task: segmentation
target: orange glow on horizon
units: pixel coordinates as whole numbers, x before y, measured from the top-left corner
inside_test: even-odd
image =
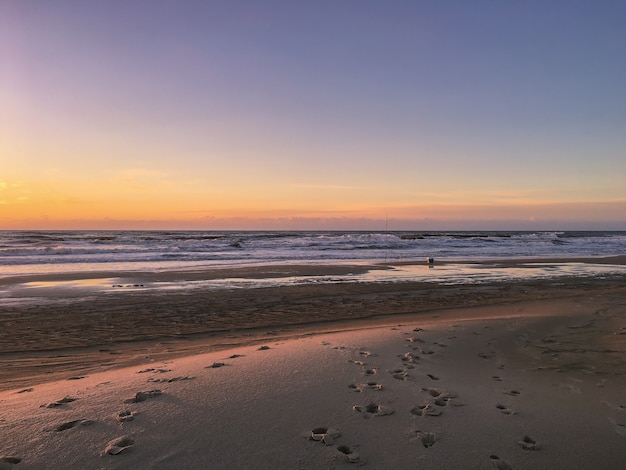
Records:
[[[412,220],[417,228],[427,220],[430,224],[444,221],[447,226],[454,222],[487,221],[492,224],[518,222],[525,224],[540,220],[551,220],[557,222],[619,220],[626,210],[626,200],[574,202],[535,199],[509,194],[477,194],[472,202],[471,193],[462,204],[457,197],[443,203],[440,196],[432,201],[409,205],[390,198],[386,204],[360,204],[346,200],[331,201],[326,197],[307,197],[307,192],[318,192],[319,188],[294,191],[287,186],[282,189],[292,192],[290,198],[282,199],[280,190],[256,198],[256,192],[243,193],[234,188],[228,192],[225,188],[203,188],[199,185],[175,185],[171,182],[157,178],[130,177],[88,182],[51,182],[0,181],[0,229],[112,229],[153,228],[226,229],[230,227],[237,229],[290,229],[322,226],[329,229],[357,228],[366,230],[368,222],[372,229],[380,229],[383,220],[402,221],[402,226],[408,226]]]

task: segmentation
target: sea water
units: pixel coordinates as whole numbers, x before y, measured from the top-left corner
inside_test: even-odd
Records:
[[[105,272],[130,272],[198,269],[277,264],[367,264],[423,261],[430,256],[436,261],[432,268],[399,266],[392,270],[371,272],[366,275],[262,280],[225,280],[211,281],[210,285],[218,289],[223,284],[230,286],[253,287],[269,283],[326,282],[364,280],[377,281],[422,280],[438,282],[477,282],[506,278],[623,273],[625,268],[617,266],[542,263],[506,270],[466,264],[475,261],[495,261],[508,259],[602,257],[626,254],[626,232],[606,231],[579,232],[515,231],[394,232],[366,231],[0,231],[0,278],[34,274]],[[464,262],[455,266],[454,261]]]
[[[284,263],[384,262],[420,260],[433,256],[436,260],[487,260],[511,258],[540,258],[597,257],[626,254],[626,232],[406,232],[373,232],[309,231],[295,232],[271,231],[0,231],[0,275],[15,275],[24,273],[93,270],[127,270],[140,271],[158,268],[222,267]]]

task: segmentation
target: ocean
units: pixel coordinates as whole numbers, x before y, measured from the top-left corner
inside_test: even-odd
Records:
[[[604,231],[583,232],[509,231],[402,232],[298,231],[0,231],[0,277],[32,274],[99,271],[138,271],[194,269],[273,264],[372,263],[423,260],[428,256],[440,261],[478,261],[520,258],[549,258],[600,257],[626,254],[626,232]]]

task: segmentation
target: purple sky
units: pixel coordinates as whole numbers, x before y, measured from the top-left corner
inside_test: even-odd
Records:
[[[609,1],[260,1],[63,1],[5,0],[0,3],[0,119],[1,125],[0,228],[103,227],[127,224],[208,228],[238,223],[289,227],[304,218],[346,227],[361,220],[439,221],[444,226],[487,223],[532,228],[534,224],[626,229],[626,2]]]

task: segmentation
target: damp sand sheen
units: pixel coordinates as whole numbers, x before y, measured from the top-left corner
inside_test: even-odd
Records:
[[[488,289],[483,285],[470,286],[457,299],[458,286],[443,291],[421,286],[396,288],[394,283],[370,291],[335,285],[237,292],[221,299],[221,307],[248,312],[256,327],[147,339],[137,335],[129,341],[77,345],[73,348],[37,350],[34,337],[32,349],[2,353],[0,404],[0,470],[57,468],[82,469],[259,469],[349,469],[533,469],[538,468],[621,469],[626,461],[626,285],[622,279],[569,279],[566,286],[546,280],[525,281]],[[72,328],[80,328],[85,306],[69,302],[52,335],[72,337]],[[135,317],[101,329],[130,338],[133,326],[151,320],[133,304]],[[16,316],[2,333],[5,350],[16,344],[15,336],[31,337]],[[199,311],[211,302],[196,292],[177,299],[180,310]],[[325,321],[265,324],[257,317],[289,318],[289,309]],[[107,308],[128,309],[128,297],[114,297]],[[106,323],[105,306],[94,302]],[[358,319],[359,308],[372,314]],[[258,312],[243,309],[256,304]]]

